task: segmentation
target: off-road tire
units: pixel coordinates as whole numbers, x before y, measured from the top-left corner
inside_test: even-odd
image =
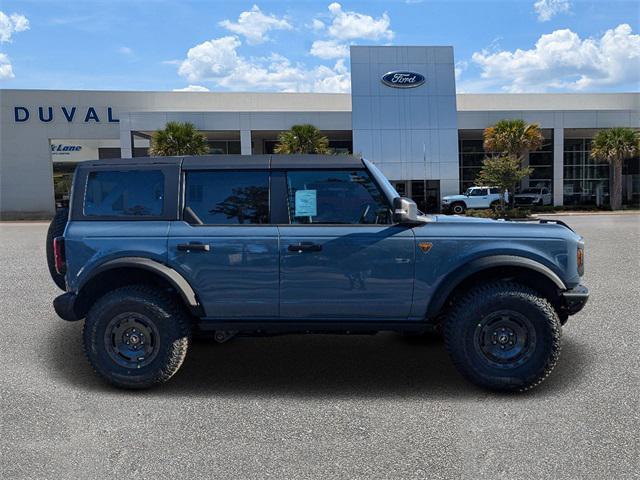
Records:
[[[454,364],[464,377],[483,388],[499,391],[526,391],[538,385],[548,377],[558,361],[561,345],[561,325],[556,311],[547,300],[531,289],[517,283],[505,281],[497,281],[484,286],[475,287],[462,296],[455,304],[445,320],[444,327],[445,345]],[[518,359],[507,359],[505,364],[498,364],[482,350],[496,348],[495,342],[482,342],[482,339],[495,338],[484,336],[485,320],[494,316],[501,318],[494,325],[507,318],[502,316],[505,311],[529,323],[530,329],[529,356]]]
[[[490,204],[490,208],[495,211],[497,212],[501,212],[503,210],[501,206],[500,201],[495,201]]]
[[[66,290],[66,285],[64,275],[60,274],[56,271],[54,253],[53,242],[54,238],[63,235],[68,219],[69,212],[67,208],[61,208],[63,209],[58,209],[48,228],[46,239],[46,251],[47,263],[50,275],[55,284],[62,290]]]
[[[178,371],[186,356],[191,339],[191,327],[189,318],[177,300],[167,293],[147,285],[136,285],[119,288],[104,295],[92,306],[86,318],[83,333],[84,352],[93,369],[108,382],[117,387],[131,389],[139,389],[148,388],[166,382]],[[138,368],[119,364],[113,358],[113,349],[109,346],[106,331],[115,319],[127,314],[146,319],[157,332],[157,352],[149,363]]]
[[[453,214],[463,214],[466,210],[466,205],[462,202],[456,202],[451,205],[451,210]]]

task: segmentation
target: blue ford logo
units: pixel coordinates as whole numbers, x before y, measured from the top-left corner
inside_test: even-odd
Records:
[[[425,77],[418,73],[406,71],[391,71],[382,76],[381,80],[385,85],[396,88],[413,88],[422,85],[425,81]]]

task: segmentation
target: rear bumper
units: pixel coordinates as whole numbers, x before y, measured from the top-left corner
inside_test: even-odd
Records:
[[[57,297],[53,301],[53,306],[58,316],[65,320],[70,321],[76,321],[82,319],[77,316],[75,309],[75,304],[77,296],[75,293],[68,292]]]
[[[589,290],[584,285],[579,285],[571,289],[563,292],[561,295],[563,299],[564,307],[564,311],[569,315],[573,315],[579,312],[584,307],[588,300],[589,296]]]

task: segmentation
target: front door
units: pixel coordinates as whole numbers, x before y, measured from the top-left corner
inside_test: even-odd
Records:
[[[488,205],[488,189],[484,188],[476,188],[471,190],[466,202],[468,208],[486,208]]]
[[[234,171],[222,170],[193,170],[185,172],[185,213],[183,221],[172,222],[169,234],[169,264],[189,280],[203,306],[207,317],[225,319],[278,318],[278,228],[269,224],[269,173],[266,169],[261,171],[243,170]]]
[[[282,319],[367,320],[373,319],[388,320],[406,319],[410,312],[413,294],[415,243],[413,229],[391,223],[392,216],[389,203],[365,169],[359,170],[291,170],[286,173],[289,225],[280,225],[280,315]]]

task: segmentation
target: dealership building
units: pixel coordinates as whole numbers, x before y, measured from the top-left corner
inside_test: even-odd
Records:
[[[502,119],[519,118],[539,125],[545,138],[544,145],[523,160],[535,170],[522,186],[547,187],[553,194],[553,204],[607,204],[609,189],[609,167],[590,158],[590,141],[599,130],[614,127],[640,128],[640,93],[550,94],[469,94],[456,92],[453,48],[445,46],[355,46],[351,48],[351,94],[295,93],[156,92],[19,90],[0,90],[0,214],[5,218],[51,215],[56,205],[64,204],[75,163],[84,160],[119,157],[126,158],[148,155],[149,137],[169,121],[190,122],[208,138],[211,154],[250,154],[273,153],[279,133],[295,124],[310,123],[321,129],[335,151],[360,154],[377,164],[401,193],[411,197],[426,211],[437,210],[442,196],[459,193],[473,184],[485,155],[482,146],[482,130]],[[623,168],[623,203],[637,206],[640,198],[640,175],[637,158],[626,162]]]

